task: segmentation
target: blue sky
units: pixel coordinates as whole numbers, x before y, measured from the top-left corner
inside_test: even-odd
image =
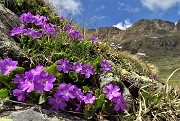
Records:
[[[95,28],[104,27],[115,26],[121,29],[125,29],[129,27],[136,22],[141,19],[159,19],[176,23],[180,18],[180,0],[43,0],[50,2],[54,9],[60,14],[74,21],[74,23],[79,23],[82,27],[89,28]]]

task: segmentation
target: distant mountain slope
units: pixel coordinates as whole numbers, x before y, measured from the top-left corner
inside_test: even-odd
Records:
[[[180,56],[180,22],[176,23],[177,24],[167,21],[157,20],[147,20],[144,19],[140,20],[134,24],[129,28],[125,30],[121,30],[115,27],[107,27],[95,29],[91,29],[87,31],[89,34],[98,36],[100,39],[107,40],[110,42],[111,46],[116,46],[118,48],[122,50],[126,50],[130,51],[135,54],[138,53],[146,53],[146,55],[151,56]]]

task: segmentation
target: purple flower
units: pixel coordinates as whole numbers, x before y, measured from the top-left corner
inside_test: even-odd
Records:
[[[68,60],[64,59],[61,59],[57,62],[59,62],[59,66],[58,64],[57,68],[59,71],[63,71],[64,73],[68,73],[71,68],[71,65],[70,65]]]
[[[43,34],[37,31],[33,30],[30,32],[30,36],[34,38],[40,38],[42,35]]]
[[[79,73],[82,69],[82,63],[80,62],[74,62],[72,68],[75,72]]]
[[[30,71],[26,72],[25,73],[25,77],[24,75],[25,80],[22,84],[21,82],[19,86],[20,86],[20,89],[22,89],[22,91],[27,91],[28,93],[33,91],[34,89],[34,76],[32,72]]]
[[[82,67],[82,69],[81,74],[85,74],[85,78],[89,78],[91,74],[92,76],[94,73],[93,66],[91,65],[84,64]]]
[[[29,12],[27,13],[25,13],[20,16],[20,20],[23,22],[27,23],[31,23],[35,20],[34,19],[33,15]]]
[[[157,76],[155,75],[154,74],[152,78],[155,80],[157,79]]]
[[[95,96],[92,96],[92,93],[87,93],[85,97],[84,95],[83,101],[84,99],[85,104],[92,104],[95,100]]]
[[[47,21],[47,18],[45,16],[41,16],[38,14],[34,16],[33,15],[34,21],[33,22],[36,26],[41,25]]]
[[[101,67],[106,71],[112,71],[112,67],[111,69],[110,64],[105,60],[107,59],[103,59],[101,63]]]
[[[83,38],[80,32],[79,32],[75,30],[71,30],[69,33],[69,36],[67,36],[73,40],[82,39]]]
[[[111,100],[115,103],[114,109],[115,111],[119,111],[120,109],[124,111],[126,108],[126,106],[124,102],[125,102],[123,96],[121,95],[117,97],[115,97]]]
[[[32,74],[35,75],[41,75],[39,74],[45,70],[45,67],[39,65],[38,67],[37,65],[35,69],[31,69]]]
[[[43,23],[42,25],[42,29],[44,34],[52,34],[52,35],[56,34],[56,32],[53,27],[56,25]]]
[[[34,38],[40,38],[42,35],[43,34],[30,28],[27,29],[23,29],[23,34],[25,35],[29,35]]]
[[[90,39],[92,43],[96,43],[100,40],[96,37],[93,37]]]
[[[65,26],[65,31],[68,33],[72,31],[73,30],[69,24]]]
[[[74,93],[75,86],[70,83],[68,84],[63,83],[59,85],[60,89],[61,90],[57,90],[56,93],[57,95],[61,96],[67,101],[69,101],[69,98],[75,98]]]
[[[22,25],[23,26],[13,28],[10,33],[10,37],[11,36],[19,35],[23,33],[24,26]]]
[[[23,29],[23,34],[26,35],[31,35],[32,29],[30,28],[26,29]]]
[[[117,97],[121,95],[120,91],[119,93],[120,88],[116,85],[114,86],[111,84],[110,84],[105,87],[107,88],[104,88],[103,92],[105,93],[107,98],[110,100],[111,100],[115,97]]]
[[[81,89],[80,89],[76,87],[75,86],[74,92],[73,92],[78,101],[80,101],[80,103],[83,99],[84,94]]]
[[[142,70],[141,75],[144,76],[145,74],[144,70],[143,72]]]
[[[14,79],[13,79],[15,84],[20,84],[18,83],[24,82],[24,74],[20,75],[21,74],[16,74]]]
[[[64,21],[64,17],[61,15],[59,15],[59,19],[62,21]]]
[[[80,100],[80,104],[75,103],[75,106],[78,107],[74,110],[78,112],[84,111],[83,110],[82,102]]]
[[[61,110],[63,110],[67,105],[65,101],[66,101],[64,98],[55,94],[53,99],[53,97],[52,97],[48,99],[48,103],[50,104],[52,109],[56,111]]]
[[[34,16],[29,12],[27,13],[25,13],[20,16],[20,20],[23,22],[28,23],[34,23],[36,26],[41,25],[43,25],[41,24],[47,21],[47,18],[43,16],[41,16],[38,14]]]
[[[16,61],[11,60],[10,58],[6,58],[6,59],[0,61],[0,73],[4,74],[2,75],[7,75],[8,74],[12,71],[16,69],[17,67],[18,62]]]
[[[76,39],[84,40],[84,39],[81,33],[75,30],[74,30],[69,24],[65,26],[65,30],[68,34],[68,37],[72,39],[73,40],[78,40]]]
[[[17,100],[20,101],[24,101],[25,99],[26,92],[19,89],[14,89],[13,91],[13,95],[16,96],[17,96]]]
[[[53,87],[53,83],[56,79],[53,74],[49,74],[46,72],[41,72],[40,75],[35,76],[34,81],[35,79],[34,83],[35,81],[35,88],[34,86],[35,90],[36,90],[40,93],[43,91],[50,91]]]

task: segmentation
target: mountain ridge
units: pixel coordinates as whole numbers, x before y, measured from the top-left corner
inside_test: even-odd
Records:
[[[117,49],[121,50],[125,50],[129,51],[134,54],[139,53],[145,53],[149,56],[179,56],[180,54],[180,26],[180,22],[179,20],[176,24],[172,22],[160,20],[161,19],[141,19],[125,30],[118,29],[117,27],[104,27],[96,29],[91,29],[87,30],[88,34],[95,36],[98,36],[101,40],[105,40],[109,41],[109,44]]]

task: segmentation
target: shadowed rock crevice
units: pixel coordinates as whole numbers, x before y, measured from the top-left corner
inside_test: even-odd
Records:
[[[15,27],[16,27],[20,25],[21,23],[18,16],[17,16],[12,12],[9,9],[5,8],[1,3],[0,5],[0,37],[0,55],[1,59],[8,58],[12,58],[14,60],[18,61],[20,66],[21,65],[28,66],[29,61],[30,62],[27,56],[23,51],[18,45],[18,40],[16,37],[16,41],[14,38],[10,37],[10,32],[14,26]]]

